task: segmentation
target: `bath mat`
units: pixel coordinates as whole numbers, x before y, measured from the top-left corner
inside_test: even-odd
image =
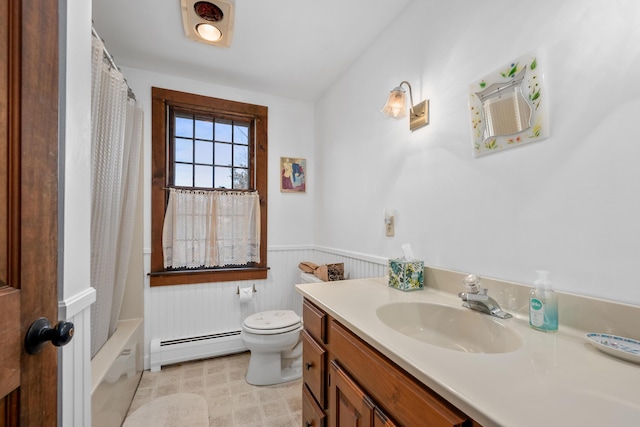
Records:
[[[189,393],[178,393],[157,398],[143,405],[126,418],[123,427],[146,427],[150,426],[159,427],[209,427],[208,412],[208,407],[205,399],[200,395]]]

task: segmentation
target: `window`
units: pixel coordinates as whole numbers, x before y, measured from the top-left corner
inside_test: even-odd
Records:
[[[250,181],[250,155],[253,151],[253,142],[252,123],[244,119],[238,120],[221,118],[217,115],[169,107],[169,121],[171,132],[168,144],[170,176],[169,180],[171,187],[202,188],[222,188],[238,190],[250,190],[254,183]]]
[[[151,286],[225,281],[265,279],[267,274],[266,252],[267,240],[267,107],[214,98],[157,88],[152,88],[152,175]],[[231,268],[191,269],[164,269],[162,248],[162,232],[168,193],[167,189],[171,187],[193,189],[226,189],[242,191],[257,190],[260,196],[260,262]]]

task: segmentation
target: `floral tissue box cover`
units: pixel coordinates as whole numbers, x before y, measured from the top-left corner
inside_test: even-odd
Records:
[[[401,259],[389,259],[389,286],[403,291],[407,291],[423,289],[424,283],[424,262],[422,261]]]

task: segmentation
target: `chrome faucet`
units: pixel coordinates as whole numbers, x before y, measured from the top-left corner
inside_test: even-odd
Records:
[[[504,319],[513,317],[512,315],[502,310],[497,302],[487,294],[487,289],[480,287],[480,277],[474,274],[472,274],[464,278],[463,283],[467,290],[467,292],[461,292],[457,295],[464,301],[463,306],[475,310],[495,316]]]

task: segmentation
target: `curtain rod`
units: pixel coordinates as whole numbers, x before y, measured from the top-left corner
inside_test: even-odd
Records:
[[[109,62],[110,66],[117,70],[121,72],[120,68],[116,64],[114,58],[108,51],[105,44],[103,39],[99,36],[92,24],[92,35],[102,42],[103,55],[105,59]],[[124,81],[127,86],[128,92],[128,97],[135,101],[136,99],[135,94],[128,84],[127,80],[123,76]]]
[[[215,188],[198,188],[176,187],[162,187],[161,190],[178,190],[198,192],[218,192],[235,193],[250,194],[259,192],[256,190],[248,190],[232,189],[228,189],[223,187]]]

